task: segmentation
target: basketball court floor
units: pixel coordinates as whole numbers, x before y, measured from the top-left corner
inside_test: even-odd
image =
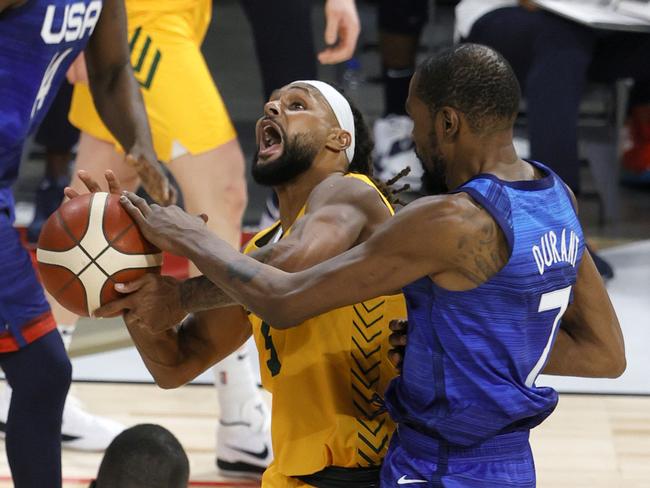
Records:
[[[650,190],[624,188],[620,218],[601,227],[598,223],[596,202],[590,199],[580,199],[580,210],[587,235],[615,267],[616,277],[607,284],[625,335],[628,364],[626,373],[617,380],[593,380],[573,378],[543,377],[538,382],[554,386],[561,392],[559,405],[555,413],[531,434],[538,475],[538,486],[544,488],[650,488]],[[190,458],[192,486],[242,487],[260,485],[249,480],[228,480],[218,476],[214,463],[215,432],[218,416],[218,406],[210,372],[203,375],[192,384],[176,390],[164,391],[155,386],[134,349],[121,321],[117,320],[82,320],[74,337],[71,350],[75,380],[73,391],[91,412],[113,418],[127,425],[149,422],[164,425],[179,438]],[[259,116],[263,101],[250,33],[238,3],[233,0],[222,0],[217,4],[205,47],[206,58],[233,118],[246,154],[252,154],[254,120]],[[101,454],[63,451],[63,470],[66,488],[85,487],[96,472]],[[42,164],[37,161],[28,161],[21,169],[21,179],[15,188],[23,223],[29,222],[34,190],[42,174]],[[381,93],[377,85],[366,84],[357,94],[360,106],[371,120],[379,116]],[[268,192],[250,183],[246,224],[254,224]],[[374,38],[374,9],[360,3],[366,39]],[[361,59],[364,73],[371,76],[378,71],[377,56],[363,52]],[[0,451],[0,488],[12,487],[5,453]],[[322,79],[333,80],[336,74],[334,68],[324,68],[321,74]],[[322,32],[320,16],[315,12],[316,32]],[[229,56],[237,48],[238,57]],[[443,35],[436,30],[434,37]]]

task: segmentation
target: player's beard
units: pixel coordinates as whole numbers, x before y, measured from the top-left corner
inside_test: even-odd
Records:
[[[437,138],[433,130],[430,135],[429,146],[430,152],[428,156],[428,163],[426,157],[418,152],[416,146],[416,154],[423,168],[423,173],[421,179],[422,186],[420,191],[426,195],[435,195],[448,192],[448,188],[446,180],[446,175],[447,165],[439,150]]]
[[[266,163],[259,163],[257,150],[254,156],[252,168],[252,176],[255,182],[264,186],[280,186],[290,182],[308,170],[309,170],[318,153],[318,148],[310,136],[306,134],[297,134],[290,138],[283,135],[284,146],[283,152],[276,160]]]

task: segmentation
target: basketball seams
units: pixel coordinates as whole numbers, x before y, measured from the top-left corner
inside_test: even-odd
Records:
[[[74,243],[76,247],[77,247],[87,256],[90,261],[88,265],[83,268],[85,270],[89,265],[93,263],[94,259],[83,246],[81,242],[86,235],[89,229],[90,210],[89,208],[88,215],[88,219],[86,223],[86,227],[83,235],[80,241],[77,239],[69,228],[65,220],[58,210],[56,211],[57,218],[63,229],[70,238]],[[92,202],[92,197],[89,201]]]
[[[92,259],[85,250],[81,247],[80,242],[74,235],[68,226],[65,220],[57,208],[56,215],[57,219],[60,224],[62,228],[74,243],[75,245],[80,247],[84,253],[88,256],[89,259]]]
[[[59,287],[56,292],[50,294],[57,300],[59,294],[69,286],[73,282],[78,279],[78,274],[74,274],[67,266],[57,264],[47,263],[43,262],[42,265],[61,269],[65,270],[71,273],[72,277],[68,280],[60,287]]]
[[[107,242],[109,247],[112,247],[113,242],[114,242],[120,238],[128,232],[128,230],[132,228],[134,224],[133,220],[121,231],[119,231],[117,235],[113,239],[109,239],[106,231],[105,224],[104,220],[102,218],[102,222],[101,229],[103,234],[106,242]],[[105,202],[105,206],[103,215],[106,215],[106,211],[110,198],[110,193]]]
[[[96,259],[100,257],[111,245],[107,245],[94,259],[81,243],[81,242],[90,229],[90,207],[93,199],[92,196],[89,202],[88,216],[87,218],[85,231],[80,241],[77,239],[69,228],[65,220],[58,210],[56,211],[57,218],[63,229],[70,238],[76,245],[72,247],[78,247],[88,258],[91,261],[77,273],[75,273],[75,277],[79,277],[88,267],[94,264],[108,277],[109,275],[103,268],[96,263]],[[62,266],[65,268],[73,272],[68,267]]]
[[[43,269],[51,278],[49,283],[57,291],[52,295],[55,299],[70,303],[77,313],[87,314],[92,312],[106,300],[110,301],[118,297],[114,287],[116,283],[130,280],[146,272],[160,272],[162,261],[161,251],[143,239],[135,223],[122,208],[113,196],[103,191],[87,195],[87,201],[83,201],[71,206],[71,212],[56,210],[55,225],[50,232],[59,232],[59,238],[52,241],[52,248],[37,248],[37,258],[40,264],[47,266]],[[124,226],[116,234],[114,230],[120,223]],[[122,275],[125,270],[135,274]],[[110,299],[105,293],[110,290]],[[61,246],[55,242],[65,242]]]

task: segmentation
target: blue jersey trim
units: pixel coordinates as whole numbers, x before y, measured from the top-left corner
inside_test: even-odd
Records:
[[[471,178],[463,184],[463,186],[476,179],[489,179],[501,185],[507,186],[518,190],[533,191],[542,190],[550,188],[554,185],[554,175],[552,171],[544,165],[538,162],[531,160],[524,160],[547,175],[539,179],[531,180],[523,180],[511,181],[503,180],[493,174],[487,173],[481,173]]]

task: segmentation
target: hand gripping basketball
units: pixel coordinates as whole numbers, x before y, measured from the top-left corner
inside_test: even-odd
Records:
[[[115,283],[132,281],[149,272],[159,272],[162,261],[162,252],[146,240],[133,220],[120,204],[118,195],[101,192],[95,192],[76,196],[62,205],[46,222],[40,235],[37,252],[38,269],[45,288],[62,306],[79,315],[90,316],[95,309],[121,296],[114,288]]]

